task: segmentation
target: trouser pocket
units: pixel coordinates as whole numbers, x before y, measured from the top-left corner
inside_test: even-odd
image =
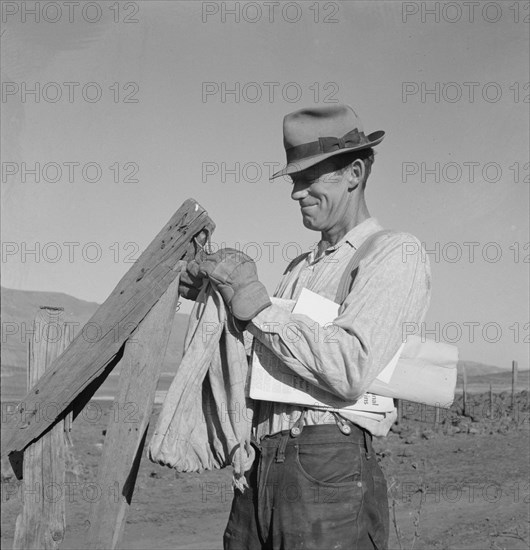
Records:
[[[361,481],[362,465],[362,455],[364,451],[360,445],[348,443],[338,443],[331,445],[310,445],[301,444],[295,445],[295,460],[301,474],[311,482],[319,484],[336,484],[340,485]]]

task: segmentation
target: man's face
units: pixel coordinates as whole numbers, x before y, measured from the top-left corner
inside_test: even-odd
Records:
[[[334,172],[336,165],[330,158],[304,171],[292,174],[293,188],[291,195],[292,199],[298,201],[301,209],[303,224],[309,229],[326,233],[344,224],[348,215],[348,203],[349,195],[348,190],[351,183],[349,176],[350,170],[345,170],[341,175]]]

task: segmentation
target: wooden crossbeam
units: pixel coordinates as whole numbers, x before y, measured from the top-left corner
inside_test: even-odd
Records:
[[[51,364],[49,369],[19,404],[7,423],[7,442],[2,449],[2,454],[8,454],[14,471],[18,478],[22,478],[21,465],[24,448],[39,437],[74,407],[76,399],[87,399],[94,393],[114,366],[116,357],[125,342],[175,278],[179,269],[178,261],[192,259],[196,252],[194,237],[203,232],[212,233],[215,225],[206,212],[195,200],[189,199],[182,205],[120,281],[108,298],[99,308],[67,349]],[[38,415],[39,408],[49,403],[56,403],[56,415]]]

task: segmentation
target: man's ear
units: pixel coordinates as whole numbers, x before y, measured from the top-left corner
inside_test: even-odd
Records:
[[[362,159],[356,159],[350,166],[348,176],[348,187],[350,191],[362,184],[365,174],[366,169],[364,163]]]

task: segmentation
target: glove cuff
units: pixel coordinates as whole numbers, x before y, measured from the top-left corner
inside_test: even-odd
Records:
[[[267,291],[264,285],[258,281],[253,281],[236,292],[230,304],[230,308],[235,318],[244,321],[249,321],[262,311],[271,305],[271,302]]]

